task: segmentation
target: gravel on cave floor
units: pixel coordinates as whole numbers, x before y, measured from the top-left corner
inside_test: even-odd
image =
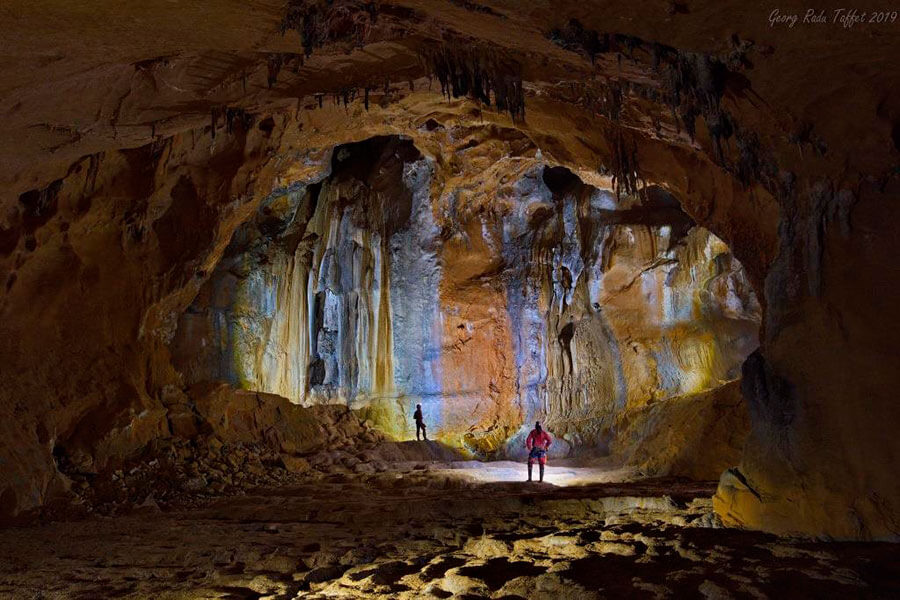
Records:
[[[0,598],[45,599],[151,598],[155,599],[424,598],[741,598],[900,597],[900,544],[810,542],[718,527],[710,506],[715,484],[656,479],[603,482],[599,474],[562,467],[547,474],[570,473],[569,486],[512,481],[514,465],[488,465],[498,477],[491,481],[483,466],[458,464],[453,468],[406,468],[365,475],[339,474],[302,484],[256,490],[244,496],[213,498],[199,508],[167,511],[141,510],[125,516],[88,518],[4,529],[0,534]]]

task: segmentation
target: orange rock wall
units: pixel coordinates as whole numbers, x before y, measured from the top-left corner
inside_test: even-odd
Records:
[[[756,348],[760,309],[745,274],[724,243],[693,224],[670,195],[655,187],[644,198],[622,197],[584,184],[569,171],[536,163],[493,197],[462,194],[453,182],[409,143],[390,137],[335,148],[330,163],[313,181],[298,182],[264,199],[256,216],[237,232],[222,261],[180,321],[173,345],[174,361],[189,383],[219,381],[281,395],[301,404],[338,403],[354,406],[389,434],[401,439],[414,435],[411,413],[421,402],[431,436],[480,456],[521,455],[522,437],[535,419],[542,419],[559,440],[553,452],[559,455],[591,449],[605,453],[627,414],[657,400],[700,393],[737,378],[742,360]]]
[[[340,144],[382,134],[408,134],[470,207],[486,206],[525,171],[538,148],[548,163],[566,165],[596,187],[610,187],[610,172],[655,183],[672,192],[692,219],[728,243],[754,285],[765,313],[761,349],[745,376],[753,429],[737,472],[723,482],[718,510],[729,523],[776,531],[854,538],[898,538],[899,528],[897,369],[900,288],[896,260],[900,52],[890,26],[771,28],[766,12],[732,0],[667,3],[479,0],[488,10],[469,10],[461,4],[397,0],[373,22],[361,4],[359,37],[327,31],[307,58],[299,34],[281,29],[284,2],[130,3],[9,0],[4,7],[4,54],[0,79],[0,312],[0,425],[3,439],[0,508],[13,510],[43,502],[55,480],[52,452],[83,446],[113,430],[160,434],[157,408],[185,405],[181,382],[166,355],[170,333],[221,257],[234,232],[274,190],[307,177],[316,154]],[[525,112],[515,120],[476,101],[444,97],[422,58],[443,52],[512,68],[491,74],[521,86]],[[523,367],[537,382],[543,379],[537,358]],[[581,323],[572,340],[602,327]],[[782,10],[804,12],[808,6],[790,0]],[[466,169],[465,154],[476,155],[480,169]],[[605,361],[606,344],[593,344],[590,351]],[[438,190],[438,213],[451,204]],[[164,161],[155,157],[160,147],[173,149]]]

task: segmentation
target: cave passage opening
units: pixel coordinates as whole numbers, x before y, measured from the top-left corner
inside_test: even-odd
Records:
[[[897,545],[844,542],[900,540],[898,360],[900,273],[895,267],[900,203],[900,55],[894,22],[778,25],[763,12],[719,2],[316,0],[108,3],[87,11],[83,3],[12,0],[4,4],[4,66],[0,74],[0,372],[0,527],[0,597],[169,598],[446,597],[540,598],[784,596],[900,597]],[[547,485],[525,485],[525,436],[538,419],[554,438]],[[431,443],[414,441],[413,408],[422,403]]]
[[[585,184],[571,169],[546,163],[534,148],[526,148],[513,166],[488,173],[474,184],[471,175],[484,158],[476,142],[450,157],[423,154],[407,137],[383,136],[334,147],[307,178],[276,189],[234,235],[218,265],[180,320],[170,349],[188,387],[218,385],[281,396],[301,406],[336,405],[350,407],[367,426],[397,443],[415,439],[414,409],[421,403],[430,438],[441,446],[407,455],[407,459],[524,461],[526,435],[539,419],[554,438],[548,479],[561,485],[605,478],[585,464],[594,458],[630,465],[645,474],[712,480],[737,461],[749,424],[737,382],[744,359],[757,348],[761,309],[747,275],[724,241],[694,223],[665,188],[651,184],[638,195],[619,195],[608,187]],[[524,471],[505,463],[472,473],[475,480],[518,480]]]

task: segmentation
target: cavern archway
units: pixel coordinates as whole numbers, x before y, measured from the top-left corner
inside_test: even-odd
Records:
[[[4,55],[0,78],[0,518],[23,529],[3,529],[2,593],[31,597],[53,584],[64,595],[107,596],[112,588],[133,596],[258,594],[540,596],[733,593],[776,594],[790,577],[802,595],[890,595],[892,546],[805,545],[773,535],[894,542],[900,534],[898,412],[896,243],[900,66],[894,10],[812,14],[796,3],[750,10],[733,2],[690,0],[658,3],[484,0],[284,0],[83,4],[10,0],[4,8]],[[467,459],[519,461],[529,422],[541,418],[558,439],[553,452],[632,467],[639,476],[555,489],[474,482],[444,466]],[[134,565],[117,527],[148,547],[139,576],[119,566],[99,567],[97,586],[67,577],[72,565],[41,569],[52,539],[63,539],[90,570],[109,552]],[[145,578],[146,571],[174,564],[157,527],[172,531],[189,577]],[[409,412],[420,402],[439,445],[415,446]],[[763,567],[729,572],[750,551]],[[229,549],[222,540],[241,539],[261,554]],[[265,520],[258,537],[244,525]],[[28,525],[60,518],[44,531]]]
[[[446,156],[424,157],[409,139],[381,137],[334,148],[321,162],[318,173],[274,191],[235,235],[190,308],[181,316],[172,344],[173,361],[188,387],[220,383],[281,396],[301,405],[344,404],[394,440],[412,439],[414,406],[423,404],[433,438],[468,455],[483,458],[521,458],[529,425],[539,418],[557,437],[554,457],[594,454],[642,455],[652,473],[713,479],[736,462],[748,427],[737,389],[741,364],[758,345],[760,308],[745,272],[722,241],[692,222],[666,190],[652,186],[631,197],[586,185],[567,168],[545,165],[533,145],[521,137],[516,175],[508,174],[506,190],[465,205],[441,168]],[[642,441],[674,426],[685,441],[642,449]],[[478,163],[484,153],[475,137],[460,142],[470,155],[456,154],[457,162]],[[668,404],[697,402],[696,407],[669,423]],[[716,394],[731,399],[732,410],[715,411],[708,402]],[[696,431],[684,431],[688,415],[699,421]],[[714,435],[707,421],[722,421]]]

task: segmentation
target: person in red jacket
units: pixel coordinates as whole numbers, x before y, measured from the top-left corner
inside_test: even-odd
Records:
[[[547,452],[552,442],[550,435],[542,429],[540,422],[536,422],[535,427],[529,434],[526,440],[526,447],[529,451],[528,466],[528,482],[532,481],[532,470],[534,462],[537,461],[539,465],[539,473],[540,477],[539,481],[543,482],[544,474],[544,470],[547,458]]]

